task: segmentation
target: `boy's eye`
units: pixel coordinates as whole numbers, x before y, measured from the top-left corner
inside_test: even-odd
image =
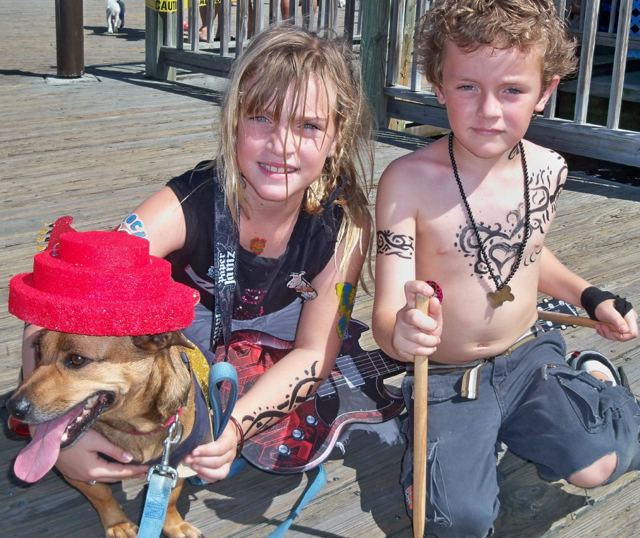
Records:
[[[507,93],[515,95],[523,93],[517,88],[507,88]]]
[[[468,84],[464,84],[459,86],[459,89],[465,91],[470,91],[474,89],[474,86]]]

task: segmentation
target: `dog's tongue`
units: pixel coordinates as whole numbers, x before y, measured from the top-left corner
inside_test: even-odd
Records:
[[[32,440],[19,454],[14,464],[14,471],[17,477],[26,482],[32,483],[43,477],[54,465],[57,460],[60,450],[60,445],[62,436],[67,426],[74,411],[70,412],[56,419],[38,425]]]

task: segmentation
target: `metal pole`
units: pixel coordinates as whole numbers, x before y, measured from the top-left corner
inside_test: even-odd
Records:
[[[84,75],[84,39],[83,16],[83,0],[56,0],[55,6],[56,10],[56,40],[57,62],[57,73],[58,77],[77,78]]]

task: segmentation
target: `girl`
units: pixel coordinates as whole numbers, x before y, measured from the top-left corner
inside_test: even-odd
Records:
[[[258,379],[236,404],[232,419],[216,441],[196,448],[184,461],[209,483],[226,477],[242,440],[273,424],[312,394],[332,370],[353,304],[355,288],[370,242],[370,217],[363,185],[368,185],[372,172],[371,120],[361,91],[360,74],[349,43],[321,37],[291,25],[278,25],[258,34],[234,66],[221,116],[221,136],[217,158],[171,180],[168,185],[138,206],[119,229],[148,238],[151,254],[166,258],[172,263],[174,279],[198,290],[201,296],[194,323],[184,333],[203,350],[209,350],[211,341],[228,343],[228,330],[252,329],[294,342],[291,351]],[[109,482],[144,474],[146,467],[107,462],[98,452],[125,463],[130,457],[94,432],[90,432],[74,446],[61,452],[57,465],[64,475],[80,480]],[[298,386],[298,400],[290,386]]]

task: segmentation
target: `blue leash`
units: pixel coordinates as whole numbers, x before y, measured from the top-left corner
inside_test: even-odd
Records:
[[[180,442],[182,431],[182,424],[177,420],[170,426],[168,435],[164,442],[164,449],[161,463],[151,468],[147,476],[149,483],[146,499],[137,538],[158,538],[161,534],[171,491],[176,485],[178,474],[169,464],[169,456],[172,447]],[[238,391],[237,372],[229,362],[219,362],[212,366],[209,373],[209,399],[213,417],[213,435],[216,440],[225,429],[237,400]],[[323,487],[327,479],[323,466],[319,464],[317,476],[309,485],[303,496],[285,521],[278,526],[267,538],[283,538],[285,534],[301,511]],[[220,396],[219,385],[225,381],[230,383],[230,391],[229,400],[224,411]],[[246,459],[240,458],[234,461],[227,478],[235,475],[246,467]],[[193,485],[205,485],[209,483],[195,476],[188,478]]]
[[[182,435],[182,424],[177,417],[169,428],[168,434],[165,440],[161,463],[150,468],[146,478],[149,484],[141,521],[138,533],[138,538],[158,538],[161,534],[165,518],[171,491],[177,483],[178,473],[169,463],[170,450],[180,442]],[[214,439],[217,439],[227,425],[229,418],[237,400],[238,391],[236,370],[230,363],[222,362],[212,365],[209,374],[209,396],[214,419]],[[218,385],[227,380],[231,384],[229,401],[225,410],[223,412]]]

